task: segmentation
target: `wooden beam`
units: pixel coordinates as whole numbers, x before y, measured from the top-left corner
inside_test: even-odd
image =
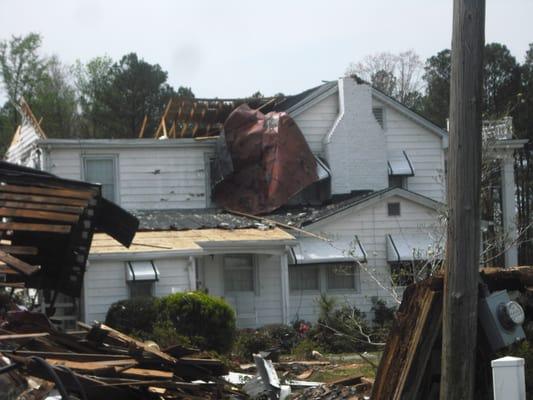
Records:
[[[33,210],[25,209],[20,209],[0,207],[0,217],[13,217],[33,219],[39,219],[51,221],[65,222],[70,223],[76,223],[80,217],[77,215],[64,213],[44,211]]]
[[[14,222],[0,222],[0,230],[26,231],[33,232],[42,232],[55,233],[66,234],[71,232],[71,226],[67,225],[45,224],[28,223]]]
[[[0,250],[0,261],[2,261],[10,267],[15,270],[25,275],[31,275],[35,273],[40,270],[40,266],[34,266],[30,265],[23,261],[5,252]]]
[[[87,200],[67,198],[47,196],[28,195],[22,194],[6,193],[0,192],[0,200],[4,200],[22,202],[40,203],[51,204],[58,204],[70,206],[86,207],[88,204]]]
[[[57,212],[73,214],[80,214],[84,211],[84,207],[76,206],[57,205],[38,203],[17,202],[9,201],[0,201],[0,207],[14,208],[19,209],[27,209],[36,210]]]
[[[43,333],[34,333],[18,334],[14,334],[0,335],[0,341],[15,340],[25,339],[32,338],[38,338],[42,337],[49,336],[49,333],[45,332],[41,332]]]
[[[483,61],[485,13],[485,0],[454,0],[451,65],[450,102],[450,126],[448,166],[448,202],[447,246],[444,294],[442,360],[440,390],[440,400],[470,400],[474,398],[474,386],[476,371],[478,286],[479,276],[481,159]]]
[[[147,124],[148,118],[148,117],[149,116],[145,115],[142,123],[138,137],[141,138],[143,138],[145,129]]]
[[[2,251],[6,252],[10,254],[21,255],[37,255],[38,251],[37,247],[28,246],[8,245],[0,245],[0,251]]]
[[[77,190],[57,188],[49,188],[34,186],[24,186],[16,185],[7,184],[3,185],[0,185],[0,192],[43,195],[46,196],[62,197],[79,199],[88,200],[94,197],[96,193],[92,191],[86,190]]]

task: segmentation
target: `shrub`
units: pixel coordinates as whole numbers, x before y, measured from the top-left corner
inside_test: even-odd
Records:
[[[201,292],[190,292],[186,293],[175,293],[159,299],[159,321],[168,320],[174,327],[177,333],[184,336],[190,340],[191,344],[205,350],[214,350],[223,353],[228,352],[232,347],[236,332],[234,311],[224,300]]]
[[[182,335],[178,334],[175,328],[171,322],[167,320],[155,322],[152,333],[149,335],[149,339],[154,341],[159,345],[161,349],[175,345],[181,345],[187,347],[191,347],[191,341],[186,337]]]
[[[238,332],[236,342],[235,340],[234,352],[240,359],[250,361],[253,359],[252,355],[258,353],[258,352],[267,350],[275,346],[275,342],[273,339],[264,329],[260,330],[244,329]]]
[[[373,305],[371,310],[373,311],[374,315],[372,331],[372,336],[375,341],[380,342],[385,342],[387,339],[393,323],[396,311],[395,307],[388,307],[386,303],[382,300],[375,297],[372,298]]]
[[[157,317],[157,300],[149,296],[144,298],[137,298],[119,301],[111,305],[106,315],[105,324],[126,334],[134,334],[139,337],[144,337],[146,332],[151,332]]]
[[[365,336],[361,334],[361,330],[367,334],[371,331],[366,321],[366,315],[354,306],[346,304],[341,307],[336,307],[336,302],[333,298],[322,295],[318,300],[318,304],[320,308],[320,316],[316,325],[310,330],[309,335],[312,339],[322,347],[325,351],[334,353],[358,351],[359,352],[369,349],[369,345]],[[374,346],[371,350],[375,350]]]
[[[301,339],[297,330],[292,326],[281,324],[276,324],[274,325],[269,325],[262,328],[262,329],[267,336],[271,338],[273,348],[274,347],[280,349],[280,351],[287,353],[291,352],[292,349]]]

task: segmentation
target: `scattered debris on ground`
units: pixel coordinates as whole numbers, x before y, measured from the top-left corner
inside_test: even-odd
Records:
[[[221,361],[199,353],[196,349],[176,346],[161,350],[155,342],[141,342],[103,324],[96,323],[92,327],[81,323],[82,330],[71,333],[58,332],[44,314],[25,311],[10,311],[0,325],[0,351],[2,363],[0,370],[0,393],[16,392],[18,396],[25,392],[25,398],[43,399],[52,394],[58,394],[64,398],[72,394],[82,399],[209,399],[230,398],[237,399],[246,397],[239,390],[225,382],[221,377],[229,372]]]

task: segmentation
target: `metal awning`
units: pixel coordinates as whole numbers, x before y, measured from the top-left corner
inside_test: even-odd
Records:
[[[390,176],[414,176],[415,172],[411,162],[404,150],[388,150],[388,170]]]
[[[366,261],[366,253],[357,236],[354,236],[353,240],[333,240],[330,242],[316,238],[310,237],[304,237],[298,238],[298,244],[291,248],[289,262],[293,264],[326,263],[337,262],[348,262],[356,260],[361,261]]]
[[[440,260],[443,259],[443,253],[442,244],[436,243],[434,241],[428,234],[419,233],[417,234],[386,234],[387,248],[387,258],[388,262],[416,261],[432,259],[432,258]]]
[[[126,264],[126,282],[139,281],[159,281],[159,273],[153,261],[127,261]]]

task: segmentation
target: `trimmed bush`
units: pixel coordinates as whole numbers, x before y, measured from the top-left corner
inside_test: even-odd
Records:
[[[147,333],[151,332],[157,317],[157,302],[156,298],[147,297],[124,300],[112,304],[106,315],[105,324],[126,334],[135,334],[135,336],[143,337]]]
[[[235,343],[233,352],[242,360],[248,361],[252,361],[253,359],[252,355],[260,352],[261,351],[265,351],[275,346],[275,340],[263,330],[244,329],[239,331]]]
[[[159,321],[169,320],[174,327],[178,335],[186,336],[193,345],[205,350],[214,350],[223,353],[230,351],[232,347],[236,332],[235,314],[232,308],[222,299],[199,292],[190,292],[186,293],[175,293],[159,299]]]

